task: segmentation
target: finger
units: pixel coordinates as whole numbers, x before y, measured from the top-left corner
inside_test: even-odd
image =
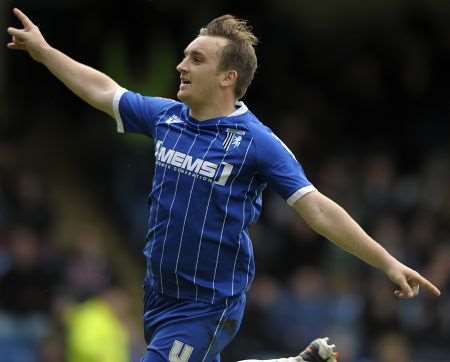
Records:
[[[34,24],[24,13],[17,8],[14,8],[13,11],[16,16],[21,22],[23,26],[27,29],[28,29],[35,25]]]
[[[25,31],[23,30],[11,27],[10,26],[7,30],[8,34],[12,35],[10,36],[15,36],[19,37],[24,35],[25,33]]]
[[[408,296],[405,295],[404,292],[403,292],[400,290],[396,290],[395,289],[394,294],[396,297],[404,299],[408,297]]]
[[[414,293],[409,284],[405,278],[401,278],[403,279],[399,282],[400,291],[402,295],[402,297],[409,298],[413,297],[414,295]]]
[[[418,275],[418,279],[417,282],[420,286],[425,288],[431,293],[436,296],[440,296],[441,293],[439,289],[429,281],[425,278],[420,275]]]
[[[417,296],[418,295],[420,291],[420,287],[419,283],[412,282],[411,285],[414,295],[415,296]]]
[[[14,43],[10,42],[12,43],[8,43],[7,46],[7,48],[11,49],[16,50],[18,49],[18,45]]]
[[[24,46],[20,45],[16,43],[12,43],[12,42],[7,44],[7,48],[14,50],[25,50]]]

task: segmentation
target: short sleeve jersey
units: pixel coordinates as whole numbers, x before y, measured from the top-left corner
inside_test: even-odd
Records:
[[[147,97],[121,89],[115,94],[114,109],[118,132],[131,132],[145,134],[155,140],[155,168],[149,200],[149,212],[147,242],[144,251],[148,265],[146,282],[162,294],[174,297],[213,303],[241,294],[249,288],[255,272],[253,251],[248,228],[258,220],[262,205],[261,194],[268,184],[291,205],[315,188],[307,179],[301,166],[292,153],[276,135],[256,118],[241,101],[234,112],[228,116],[199,121],[191,117],[188,106],[174,100],[156,97]]]

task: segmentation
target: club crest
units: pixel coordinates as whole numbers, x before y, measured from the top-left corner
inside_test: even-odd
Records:
[[[244,135],[245,135],[245,131],[238,130],[227,128],[226,131],[227,136],[226,136],[224,141],[223,142],[223,146],[226,152],[227,151],[239,147],[240,144]]]

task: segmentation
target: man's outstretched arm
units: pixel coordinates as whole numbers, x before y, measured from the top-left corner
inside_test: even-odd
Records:
[[[434,295],[439,296],[440,292],[438,288],[418,273],[404,265],[391,255],[379,244],[366,233],[350,216],[344,209],[318,191],[313,191],[301,198],[294,204],[294,208],[312,229],[345,250],[361,259],[367,263],[383,271],[399,288],[394,292],[397,297],[404,298],[411,298],[416,296],[419,292],[419,286],[425,288]]]
[[[18,9],[14,9],[13,12],[22,24],[23,29],[9,27],[8,32],[12,38],[11,42],[7,45],[9,49],[26,51],[34,60],[43,64],[74,93],[90,105],[112,116],[113,118],[113,99],[116,92],[119,88],[118,84],[108,76],[90,67],[77,62],[48,44],[42,35],[38,27],[22,12]]]

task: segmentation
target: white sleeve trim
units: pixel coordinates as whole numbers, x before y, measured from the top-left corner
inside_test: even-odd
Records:
[[[297,200],[298,201],[301,198],[307,194],[311,192],[316,191],[316,189],[313,185],[309,185],[302,188],[301,188],[294,193],[286,200],[289,205],[289,206],[293,206]]]
[[[122,96],[127,90],[123,88],[119,88],[116,92],[113,99],[113,107],[114,117],[116,121],[117,128],[117,132],[120,133],[124,133],[124,127],[119,108],[119,103]]]

